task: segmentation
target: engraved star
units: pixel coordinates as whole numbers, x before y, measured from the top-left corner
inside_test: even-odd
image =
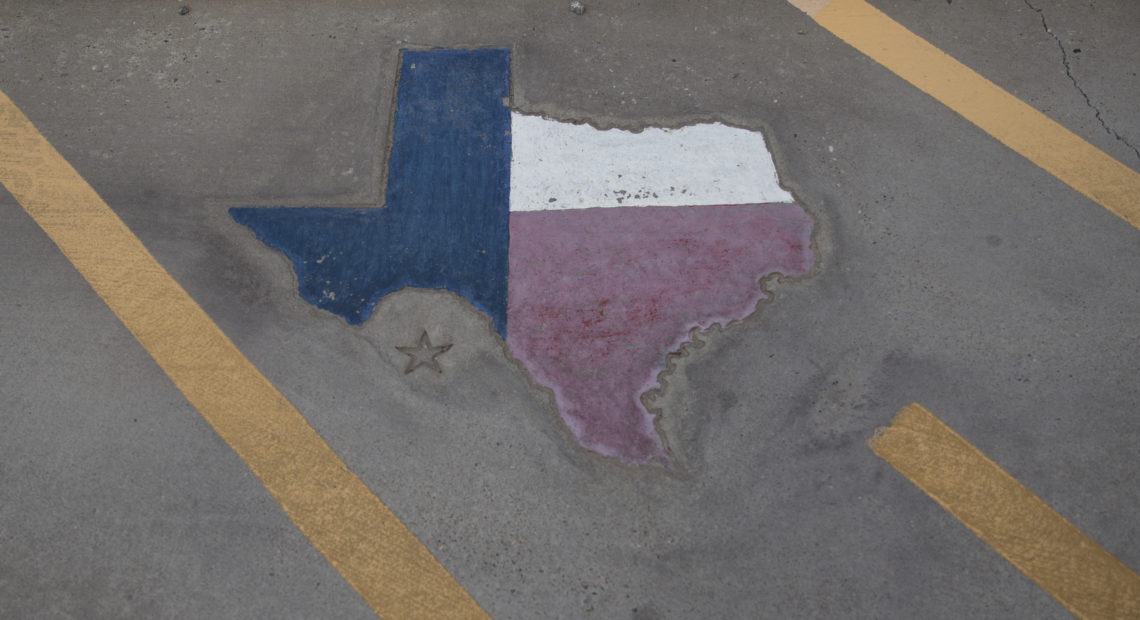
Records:
[[[442,374],[442,369],[435,357],[447,352],[451,348],[452,344],[433,346],[425,329],[416,346],[396,346],[397,350],[410,357],[404,373],[409,374],[422,365],[428,367]]]

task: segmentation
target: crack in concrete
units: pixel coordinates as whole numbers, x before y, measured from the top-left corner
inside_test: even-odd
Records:
[[[1083,97],[1087,106],[1094,111],[1095,117],[1101,127],[1109,134],[1132,150],[1140,160],[1140,148],[1132,144],[1122,135],[1110,127],[1103,118],[1101,110],[1093,104],[1089,95],[1081,86],[1073,74],[1068,52],[1061,40],[1048,25],[1043,9],[1037,7],[1028,0],[1023,0],[1026,6],[1038,14],[1045,32],[1055,40],[1062,54],[1062,62],[1067,76],[1077,90]]]

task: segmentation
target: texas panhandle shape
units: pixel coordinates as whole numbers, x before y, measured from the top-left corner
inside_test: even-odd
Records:
[[[655,385],[669,352],[677,349],[693,330],[746,317],[764,297],[759,281],[770,274],[799,275],[812,267],[811,219],[780,186],[770,154],[760,133],[713,124],[630,132],[563,123],[509,112],[509,50],[480,49],[403,52],[385,206],[379,209],[297,208],[234,208],[233,217],[292,260],[304,299],[359,325],[384,295],[409,286],[454,291],[491,317],[496,329],[538,384],[552,388],[561,417],[585,448],[635,464],[666,461],[668,452],[639,396]]]

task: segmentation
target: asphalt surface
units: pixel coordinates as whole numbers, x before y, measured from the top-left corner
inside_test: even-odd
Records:
[[[157,2],[5,2],[0,5],[0,87],[99,193],[171,274],[494,618],[1064,618],[1068,612],[867,447],[866,441],[906,403],[922,403],[1133,570],[1140,569],[1140,430],[1136,368],[1140,363],[1140,231],[1076,192],[826,31],[785,1],[708,3],[592,2],[577,16],[562,2],[342,2],[328,7],[298,2],[189,3]],[[816,268],[806,279],[770,283],[772,297],[750,319],[701,336],[675,363],[664,390],[650,395],[676,466],[631,468],[581,449],[559,419],[550,393],[533,385],[484,316],[451,294],[404,290],[383,300],[367,323],[356,328],[300,299],[290,263],[226,215],[232,206],[376,206],[381,202],[399,50],[506,45],[512,48],[512,106],[527,113],[628,129],[716,120],[765,132],[785,185],[815,218]],[[366,618],[374,613],[315,549],[14,199],[2,193],[0,208],[0,617]],[[1128,2],[875,0],[875,7],[1127,165],[1140,171],[1140,4]],[[425,327],[453,348],[440,360],[444,373],[407,373],[399,347],[414,344]]]

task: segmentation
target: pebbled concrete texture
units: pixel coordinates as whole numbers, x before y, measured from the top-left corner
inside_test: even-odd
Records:
[[[868,617],[901,618],[1062,618],[1067,612],[865,447],[864,441],[908,402],[921,402],[1134,570],[1139,569],[1136,404],[1140,234],[824,31],[784,1],[684,3],[590,2],[580,17],[561,2],[343,3],[329,8],[289,2],[211,3],[127,2],[106,6],[43,2],[0,3],[0,85],[208,313],[495,618]],[[511,45],[514,106],[526,113],[630,129],[716,120],[764,132],[785,184],[816,219],[817,270],[806,280],[770,284],[771,300],[740,324],[706,334],[676,358],[664,390],[647,395],[674,447],[678,469],[631,468],[581,450],[556,415],[551,394],[533,385],[480,312],[446,292],[405,291],[380,302],[371,321],[355,328],[299,299],[289,263],[227,217],[226,207],[249,205],[379,205],[400,47]],[[217,438],[14,201],[0,198],[0,424],[0,617],[369,617],[371,612],[291,524],[231,450]],[[1124,2],[955,2],[873,2],[898,21],[1131,167],[1139,170],[1135,26],[1140,6]],[[413,344],[425,328],[435,344],[454,344],[439,360],[444,372],[403,373],[407,358],[394,348]]]

